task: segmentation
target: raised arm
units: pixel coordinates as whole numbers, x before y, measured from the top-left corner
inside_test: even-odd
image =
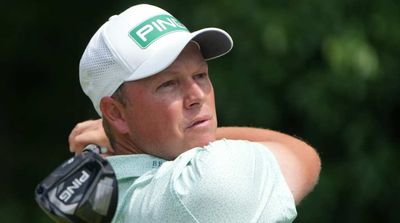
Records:
[[[245,127],[221,127],[217,129],[217,139],[227,138],[228,139],[238,139],[258,142],[264,145],[273,153],[279,164],[284,177],[288,185],[291,190],[297,204],[313,189],[318,180],[320,169],[320,159],[316,151],[310,146],[304,142],[296,138],[276,131],[265,129]],[[70,152],[80,153],[85,146],[92,143],[100,145],[107,148],[112,151],[102,125],[101,119],[82,122],[76,125],[69,136]]]
[[[279,164],[285,179],[288,185],[291,190],[297,204],[310,192],[317,183],[321,166],[320,159],[316,151],[310,146],[304,142],[296,138],[276,131],[264,129],[244,127],[222,127],[217,129],[217,138],[238,139],[242,139],[257,142],[259,142],[267,147],[273,153]]]

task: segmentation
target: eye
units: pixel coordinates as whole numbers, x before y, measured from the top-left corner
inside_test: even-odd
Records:
[[[205,79],[207,77],[207,73],[202,73],[194,75],[194,79]]]
[[[157,91],[159,89],[170,87],[175,85],[176,83],[176,81],[174,80],[168,80],[170,81],[166,81],[162,83],[162,84],[157,87]]]

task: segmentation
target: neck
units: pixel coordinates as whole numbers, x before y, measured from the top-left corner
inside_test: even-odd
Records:
[[[116,155],[120,155],[139,154],[145,154],[145,152],[144,152],[140,149],[133,143],[129,140],[127,135],[123,135],[123,136],[114,137],[116,138],[113,140],[112,146],[115,152],[113,153]]]

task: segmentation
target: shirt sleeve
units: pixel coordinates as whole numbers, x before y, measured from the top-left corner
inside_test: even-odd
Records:
[[[121,202],[118,216],[119,222],[182,222],[290,222],[297,216],[293,197],[283,177],[278,164],[273,155],[266,147],[261,144],[238,140],[219,140],[203,148],[198,148],[187,151],[171,162],[166,162],[157,170],[144,175],[136,180],[126,192]]]
[[[186,162],[186,166],[177,168],[172,179],[172,191],[185,208],[190,211],[194,218],[200,222],[291,222],[297,214],[293,197],[284,179],[277,162],[272,153],[262,144],[245,141],[222,140],[211,144],[204,149],[198,149],[195,154]]]

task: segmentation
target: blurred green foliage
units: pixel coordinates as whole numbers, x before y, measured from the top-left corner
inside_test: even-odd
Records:
[[[400,2],[393,0],[335,0],[320,1],[316,0],[284,0],[278,1],[248,0],[162,1],[146,1],[164,8],[172,13],[192,30],[213,26],[225,29],[232,35],[235,45],[231,53],[210,63],[211,74],[216,91],[219,125],[241,125],[265,127],[285,132],[301,138],[315,147],[320,154],[323,166],[318,186],[298,207],[299,215],[296,222],[400,222],[396,210],[400,210],[399,198],[400,179],[397,174],[400,169],[399,152],[400,75],[398,62],[400,53]],[[50,222],[33,201],[33,190],[36,184],[62,161],[69,157],[67,139],[69,132],[78,121],[97,117],[89,101],[81,91],[78,79],[78,66],[80,57],[87,43],[96,30],[108,17],[142,1],[93,1],[34,1],[20,0],[3,2],[0,11],[2,28],[0,45],[1,49],[2,80],[0,86],[2,101],[0,124],[2,149],[1,164],[3,174],[0,186],[0,222]]]

